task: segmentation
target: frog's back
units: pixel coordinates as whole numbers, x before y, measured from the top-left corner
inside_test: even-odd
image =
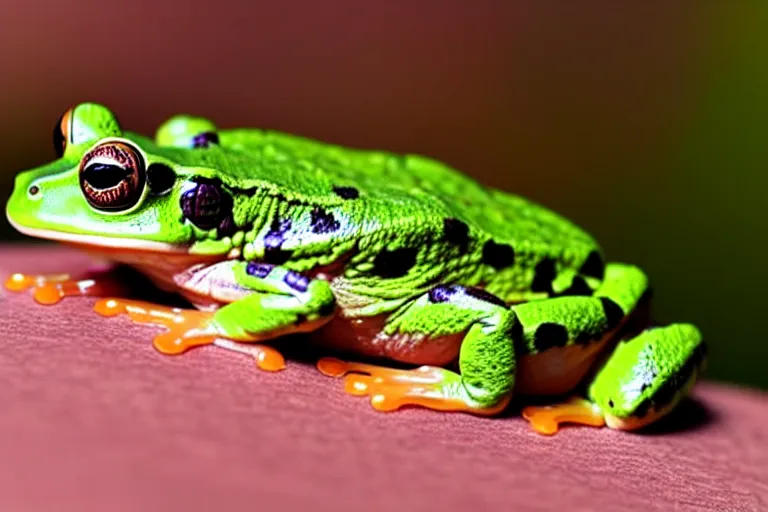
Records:
[[[327,205],[329,190],[353,190],[365,210],[360,236],[369,236],[359,244],[361,268],[366,268],[385,246],[390,250],[407,244],[420,246],[417,264],[409,275],[422,273],[416,281],[425,286],[434,281],[430,276],[439,273],[442,279],[474,286],[483,286],[509,301],[526,299],[537,276],[548,283],[563,275],[563,289],[568,288],[576,270],[593,254],[599,254],[599,249],[591,237],[569,221],[550,211],[523,198],[486,187],[441,162],[418,155],[400,155],[387,152],[351,149],[273,131],[253,130],[232,130],[221,132],[222,145],[249,155],[258,163],[256,172],[246,166],[229,166],[237,174],[236,179],[241,185],[253,179],[261,183],[267,178],[279,191],[289,191],[314,204]],[[377,288],[386,287],[378,281]]]
[[[518,196],[483,186],[444,163],[418,155],[401,155],[388,152],[352,149],[275,131],[245,129],[228,131],[223,137],[232,147],[256,153],[263,158],[298,160],[311,163],[315,174],[323,174],[332,183],[349,183],[369,197],[395,197],[406,194],[421,198],[439,210],[446,210],[450,215],[484,232],[499,243],[525,240],[531,244],[558,245],[566,242],[594,244],[591,238],[575,225],[549,210]],[[246,168],[241,179],[248,177]]]

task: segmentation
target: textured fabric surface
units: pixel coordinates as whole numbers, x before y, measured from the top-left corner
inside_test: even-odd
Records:
[[[569,428],[552,438],[538,436],[518,416],[490,419],[412,409],[390,414],[375,413],[364,399],[343,395],[340,382],[319,375],[310,364],[290,360],[287,370],[277,374],[261,373],[248,358],[208,346],[177,357],[160,356],[151,346],[152,327],[131,325],[126,318],[101,318],[91,311],[94,299],[74,298],[52,307],[35,305],[29,295],[3,292],[0,307],[0,511],[311,510],[730,510],[768,510],[768,398],[761,393],[706,383],[668,420],[647,434],[626,434],[605,429]],[[49,247],[3,249],[0,253],[0,273],[3,279],[12,271],[45,272],[84,269],[88,261],[77,253]]]

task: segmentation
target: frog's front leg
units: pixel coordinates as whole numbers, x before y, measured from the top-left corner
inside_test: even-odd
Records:
[[[423,366],[415,370],[398,370],[357,363],[348,363],[332,358],[321,359],[318,363],[319,370],[329,376],[345,376],[345,390],[351,394],[370,396],[373,407],[383,411],[391,411],[406,405],[415,405],[443,411],[461,411],[479,414],[495,414],[506,406],[511,396],[515,378],[515,337],[521,335],[522,328],[515,314],[498,298],[481,290],[454,285],[440,285],[408,304],[391,316],[380,336],[399,339],[406,343],[426,343],[445,336],[464,335],[459,354],[459,373],[435,366]]]
[[[196,275],[180,284],[188,291],[226,303],[223,307],[214,311],[185,310],[166,307],[140,301],[117,299],[105,299],[96,304],[95,309],[100,314],[111,317],[126,312],[134,322],[165,326],[169,330],[155,337],[154,346],[161,352],[168,354],[179,354],[195,346],[211,344],[254,355],[261,368],[267,370],[278,370],[284,367],[282,356],[273,349],[250,347],[241,344],[269,340],[286,334],[313,331],[331,319],[335,306],[335,300],[327,280],[311,279],[287,269],[263,263],[236,261],[229,260],[197,270]]]

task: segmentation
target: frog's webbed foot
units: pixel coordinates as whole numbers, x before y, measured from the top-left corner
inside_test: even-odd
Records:
[[[119,281],[109,276],[107,272],[94,272],[80,278],[75,278],[68,274],[44,274],[38,275],[18,273],[12,274],[5,282],[5,289],[14,292],[21,292],[31,289],[34,300],[40,304],[51,305],[59,302],[66,296],[100,296],[121,295],[126,291],[126,287],[121,285]]]
[[[588,400],[579,397],[575,397],[561,404],[542,406],[528,406],[523,409],[522,415],[536,432],[546,435],[553,435],[557,433],[561,424],[570,423],[598,427],[605,427],[605,420],[600,408]]]
[[[432,366],[422,366],[413,370],[401,370],[360,363],[346,362],[333,358],[324,358],[318,361],[317,366],[321,373],[334,377],[344,377],[345,391],[351,395],[362,396],[370,396],[371,405],[377,410],[386,412],[393,411],[408,405],[419,406],[435,410],[467,412],[480,415],[494,415],[507,406],[508,400],[503,400],[491,406],[484,405],[472,399],[463,386],[459,375],[449,370]]]
[[[105,299],[98,302],[94,308],[97,313],[110,317],[126,313],[134,323],[163,326],[168,330],[154,337],[153,346],[162,353],[174,355],[182,353],[194,347],[204,345],[213,345],[252,356],[260,369],[267,371],[280,371],[286,366],[283,356],[273,348],[265,345],[240,343],[226,338],[226,334],[217,329],[213,322],[214,312],[203,311],[164,306],[142,301],[119,299]]]

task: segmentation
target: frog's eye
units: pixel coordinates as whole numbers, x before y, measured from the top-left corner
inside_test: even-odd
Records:
[[[55,151],[58,158],[61,158],[64,154],[65,150],[70,139],[73,117],[73,112],[74,108],[69,108],[61,117],[54,128],[53,133],[53,142]]]
[[[88,203],[96,209],[108,212],[124,212],[136,206],[144,195],[146,180],[145,166],[142,158],[138,151],[125,142],[111,141],[99,144],[87,153],[81,161],[79,176],[81,189]]]

